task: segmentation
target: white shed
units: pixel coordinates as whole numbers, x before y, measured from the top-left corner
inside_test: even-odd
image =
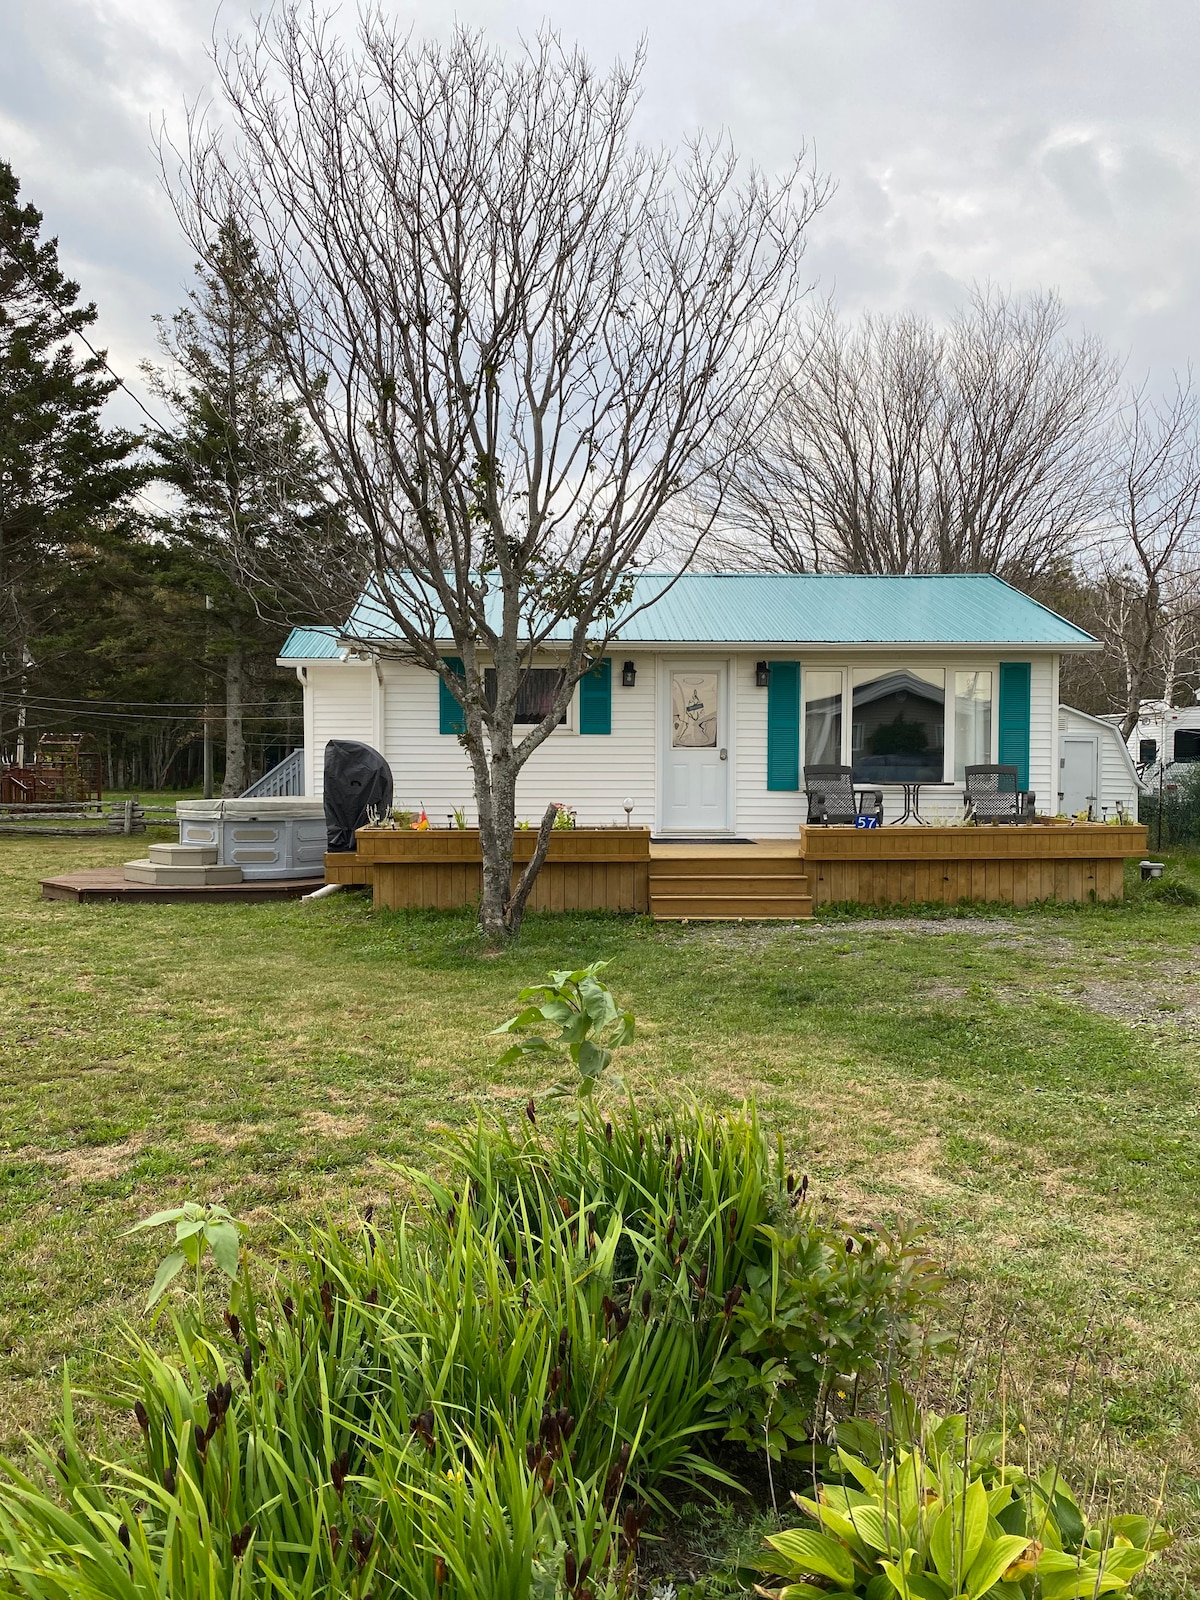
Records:
[[[1102,820],[1122,812],[1136,819],[1139,795],[1143,789],[1129,751],[1114,724],[1065,705],[1059,705],[1059,777],[1058,810],[1061,814],[1074,815],[1090,810],[1093,817]]]

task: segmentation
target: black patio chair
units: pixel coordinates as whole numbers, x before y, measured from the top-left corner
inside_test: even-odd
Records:
[[[876,789],[854,790],[851,766],[823,765],[804,766],[804,784],[808,805],[808,821],[821,825],[854,825],[860,816],[873,817],[877,823],[883,820],[883,792]]]
[[[968,819],[981,823],[1010,824],[1031,823],[1035,817],[1035,793],[1020,789],[1016,765],[967,765],[965,769],[965,785],[964,802]]]

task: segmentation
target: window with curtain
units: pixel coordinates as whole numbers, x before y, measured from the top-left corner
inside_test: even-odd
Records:
[[[842,671],[805,669],[801,674],[801,680],[804,708],[804,766],[842,763]]]
[[[562,671],[557,668],[533,668],[528,670],[518,689],[515,719],[517,725],[535,725],[541,722],[549,711],[562,679]],[[487,668],[484,675],[486,696],[490,706],[495,702],[497,677],[495,669]],[[559,719],[560,726],[566,722],[565,712]]]
[[[945,751],[945,671],[898,667],[854,669],[852,680],[852,760],[854,781],[864,783],[943,782]]]
[[[954,676],[954,763],[955,779],[965,782],[965,766],[987,764],[992,761],[992,714],[993,696],[991,671],[957,671]]]

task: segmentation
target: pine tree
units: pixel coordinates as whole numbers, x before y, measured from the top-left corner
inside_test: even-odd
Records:
[[[0,753],[11,750],[20,697],[31,672],[45,679],[54,664],[38,646],[47,629],[55,623],[54,606],[64,572],[79,558],[79,544],[128,539],[133,532],[132,493],[144,479],[144,467],[135,459],[140,437],[127,430],[102,428],[100,413],[116,385],[101,354],[81,354],[78,341],[97,320],[95,304],[79,304],[80,288],[59,270],[57,238],[41,240],[42,212],[19,200],[20,186],[11,166],[0,160]]]
[[[273,659],[281,637],[276,598],[263,573],[287,568],[288,550],[302,531],[337,521],[319,452],[313,447],[299,407],[288,397],[280,367],[251,310],[263,286],[253,243],[229,224],[220,230],[210,265],[196,267],[197,279],[185,306],[168,320],[158,316],[159,342],[169,366],[144,365],[153,390],[171,412],[175,431],[152,436],[151,448],[158,461],[157,475],[177,491],[182,507],[169,532],[196,563],[195,578],[213,600],[208,657],[223,664],[226,735],[225,795],[241,793],[247,774],[243,711],[250,667]]]

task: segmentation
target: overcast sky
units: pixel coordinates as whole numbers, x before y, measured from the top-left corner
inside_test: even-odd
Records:
[[[1128,361],[1129,374],[1165,377],[1200,356],[1200,11],[1192,0],[739,0],[606,0],[603,5],[525,0],[421,0],[405,5],[381,2],[420,32],[444,33],[456,18],[509,45],[548,20],[603,65],[645,36],[649,52],[640,127],[653,140],[675,143],[697,128],[727,128],[743,156],[779,170],[805,144],[838,189],[810,235],[811,274],[847,308],[913,308],[944,316],[974,279],[1013,289],[1057,287],[1079,324],[1104,334]],[[100,308],[100,335],[116,368],[135,381],[138,361],[153,352],[152,315],[178,306],[192,266],[157,182],[150,127],[164,116],[177,127],[182,105],[212,86],[206,51],[215,15],[209,0],[0,0],[0,150],[60,241],[62,261]],[[220,12],[220,29],[237,29],[256,7],[228,0]],[[138,419],[129,402],[120,402],[121,421]]]

